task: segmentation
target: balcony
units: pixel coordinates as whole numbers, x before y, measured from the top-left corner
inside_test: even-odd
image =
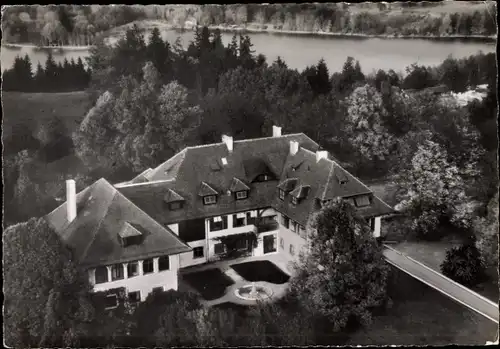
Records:
[[[279,226],[279,225],[274,218],[270,217],[262,217],[258,223],[259,224],[255,224],[257,223],[255,218],[253,218],[247,223],[257,226],[258,230],[260,233],[278,230]]]

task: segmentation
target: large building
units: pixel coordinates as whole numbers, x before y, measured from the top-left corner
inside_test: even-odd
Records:
[[[95,292],[124,287],[132,299],[143,300],[155,289],[177,289],[179,269],[216,260],[227,252],[222,237],[253,232],[258,237],[255,246],[243,238],[237,248],[253,256],[281,253],[289,260],[295,259],[307,244],[306,225],[309,217],[330,200],[340,197],[350,202],[371,227],[375,238],[380,235],[380,217],[395,212],[366,186],[345,170],[325,151],[320,150],[319,145],[304,134],[281,135],[281,128],[274,126],[272,137],[235,141],[230,136],[223,136],[221,143],[186,148],[156,168],[146,170],[130,181],[113,185],[102,178],[76,195],[74,180],[67,181],[67,201],[48,215],[48,221],[72,249],[81,266],[87,270]]]

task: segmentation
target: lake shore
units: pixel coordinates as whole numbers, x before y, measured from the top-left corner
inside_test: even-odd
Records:
[[[296,36],[306,36],[329,37],[357,39],[367,39],[371,38],[386,39],[421,39],[434,41],[447,40],[462,40],[484,42],[495,42],[498,36],[471,35],[467,36],[461,35],[434,36],[418,35],[378,34],[370,34],[341,32],[307,31],[284,30],[271,28],[256,28],[255,25],[251,26],[223,25],[211,25],[207,28],[212,31],[217,29],[222,32],[231,33],[236,33],[246,34],[244,33]],[[157,27],[161,30],[190,31],[194,31],[197,25],[188,26],[186,25],[182,26],[160,21],[135,21],[119,27],[113,28],[105,37],[107,38],[124,34],[126,30],[137,24],[140,29],[146,31]],[[59,49],[71,51],[83,51],[91,49],[92,45],[78,46],[62,45],[64,46],[41,46],[29,44],[21,44],[2,42],[2,46],[13,48],[53,49]],[[203,28],[199,24],[197,28]]]

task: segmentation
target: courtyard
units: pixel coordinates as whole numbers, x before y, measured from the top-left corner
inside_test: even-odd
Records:
[[[203,304],[207,306],[212,306],[225,303],[229,303],[238,304],[244,306],[255,304],[255,301],[247,300],[237,297],[235,293],[237,289],[250,285],[254,283],[265,288],[270,290],[272,294],[271,300],[275,300],[280,298],[285,294],[290,276],[290,272],[291,268],[285,258],[278,254],[270,254],[270,255],[255,257],[246,257],[230,260],[224,260],[208,264],[191,267],[181,270],[179,276],[179,290],[191,291],[199,295]]]

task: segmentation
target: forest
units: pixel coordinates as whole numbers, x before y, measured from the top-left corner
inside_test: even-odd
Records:
[[[191,22],[203,26],[223,26],[229,28],[233,26],[250,29],[295,31],[315,33],[319,32],[330,33],[393,36],[420,36],[437,37],[460,36],[496,36],[497,25],[496,18],[496,6],[494,2],[468,2],[453,2],[459,5],[430,2],[399,2],[401,3],[353,4],[342,3],[320,4],[251,4],[207,5],[168,5],[126,6],[89,5],[10,6],[6,8],[2,20],[3,41],[9,43],[60,46],[65,45],[76,46],[93,44],[98,36],[106,35],[111,30],[134,21],[159,20],[178,28],[183,28]],[[434,7],[444,9],[433,12]]]
[[[8,294],[14,301],[9,304],[10,334],[19,342],[36,346],[67,346],[90,345],[88,333],[95,334],[106,344],[129,344],[133,335],[150,340],[152,345],[279,345],[323,343],[344,344],[343,330],[352,325],[351,317],[331,316],[333,300],[327,297],[304,308],[287,298],[286,305],[257,308],[251,315],[240,316],[233,310],[213,308],[205,310],[186,294],[153,295],[133,313],[127,303],[113,313],[105,313],[84,291],[88,280],[80,274],[54,234],[41,217],[60,204],[57,198],[64,198],[64,177],[76,178],[78,191],[103,176],[113,183],[128,179],[147,168],[157,166],[186,146],[220,142],[221,134],[231,134],[237,139],[268,136],[272,125],[283,126],[283,133],[304,132],[332,154],[345,168],[363,180],[395,178],[400,190],[399,199],[403,216],[400,228],[421,239],[436,240],[451,232],[458,232],[471,241],[461,250],[450,254],[451,266],[461,265],[459,255],[477,247],[474,253],[492,271],[498,262],[498,251],[492,249],[499,234],[494,203],[498,208],[496,54],[481,54],[459,59],[450,57],[437,67],[410,66],[402,77],[392,71],[379,70],[375,75],[362,74],[362,63],[348,56],[341,72],[330,72],[323,60],[301,71],[293,70],[280,58],[273,62],[256,53],[248,36],[235,36],[227,46],[223,45],[219,32],[200,27],[186,51],[178,43],[163,42],[158,29],[153,30],[147,42],[138,27],[134,25],[113,48],[97,39],[87,62],[88,70],[77,69],[91,75],[87,90],[92,106],[71,130],[59,119],[44,123],[44,129],[24,137],[13,135],[6,147],[5,165],[5,220],[10,226],[6,235],[10,247],[6,252]],[[45,167],[57,160],[62,137],[69,142],[63,149],[78,157],[84,165],[77,175],[62,171],[49,177],[44,184],[39,181]],[[448,93],[434,93],[433,87],[444,86],[447,91],[461,92],[482,84],[488,84],[488,95],[463,107]],[[372,269],[379,273],[377,292],[380,296],[369,304],[373,311],[384,303],[387,271],[378,264]],[[369,326],[370,315],[364,310],[353,307],[346,310],[355,317],[355,325]],[[29,60],[20,58],[12,71],[38,81],[28,72]],[[375,262],[380,256],[372,238],[362,243]],[[61,74],[52,64],[45,65],[44,74]],[[37,278],[24,279],[25,271],[36,272]],[[351,266],[352,249],[344,251]],[[305,278],[304,285],[314,286],[315,280]],[[446,267],[446,272],[456,276],[456,270]],[[299,304],[308,304],[307,299],[300,299]],[[78,61],[68,67],[82,66]],[[294,295],[310,295],[300,291]],[[36,144],[27,146],[27,139]],[[313,293],[308,299],[318,299]]]

